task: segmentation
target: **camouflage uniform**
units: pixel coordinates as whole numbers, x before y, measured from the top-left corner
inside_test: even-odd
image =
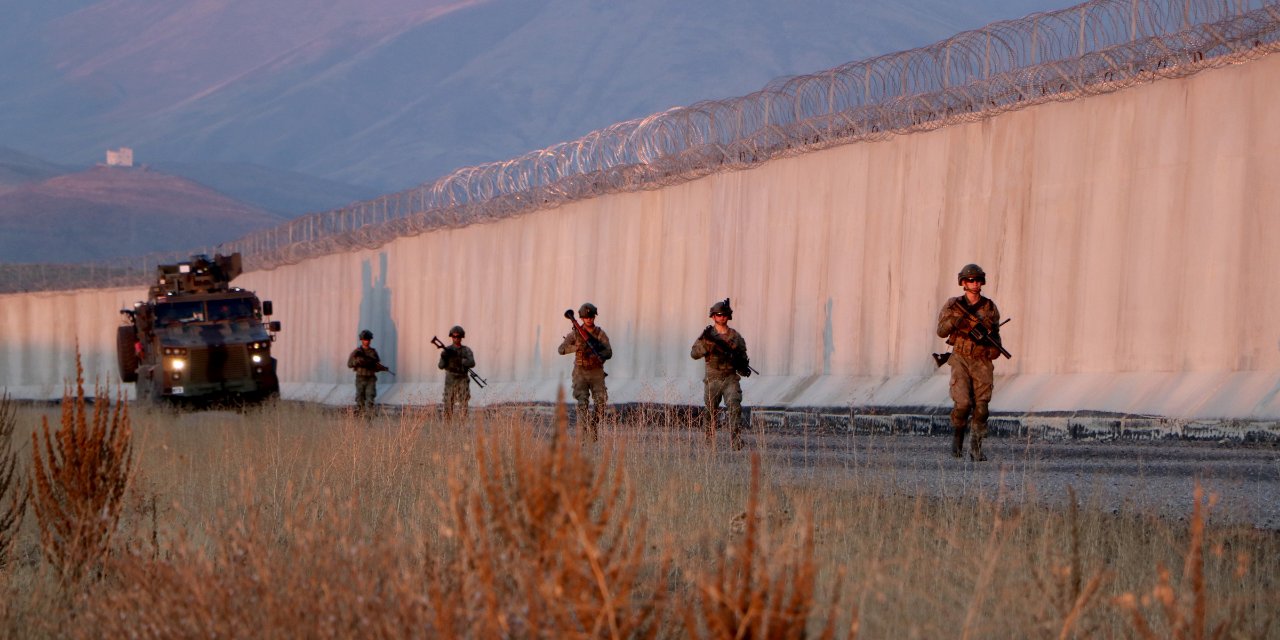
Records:
[[[347,366],[355,371],[356,404],[357,412],[364,415],[373,408],[376,399],[377,389],[377,382],[376,373],[382,369],[378,352],[372,347],[366,347],[362,345],[354,350],[349,356]]]
[[[709,333],[715,333],[715,326],[708,326],[692,345],[691,354],[692,359],[705,359],[704,396],[707,416],[706,435],[708,441],[713,441],[717,429],[716,414],[722,398],[725,405],[731,436],[731,446],[735,449],[742,449],[741,429],[742,425],[741,412],[742,394],[739,374],[731,357],[731,351],[740,351],[745,357],[746,347],[745,339],[733,328],[727,326],[728,332],[717,337],[725,346],[718,346]]]
[[[455,346],[451,345],[442,349],[438,368],[446,371],[446,378],[443,396],[444,414],[446,420],[452,419],[456,408],[461,407],[461,417],[465,418],[469,412],[470,388],[469,370],[473,368],[476,364],[473,352],[468,346]]]
[[[570,331],[558,349],[560,355],[575,354],[574,367],[572,375],[573,395],[577,403],[576,409],[578,423],[585,426],[587,432],[594,440],[598,435],[598,424],[608,400],[607,388],[605,381],[604,361],[613,357],[608,335],[598,326],[587,328],[584,324],[583,329],[597,341],[596,349],[599,353],[599,358],[585,345],[576,331]],[[595,407],[589,411],[589,402],[594,397]]]
[[[999,340],[1000,313],[992,299],[980,296],[977,304],[969,305],[965,295],[947,299],[938,316],[937,334],[953,347],[952,354],[948,361],[951,367],[950,394],[954,404],[950,417],[953,428],[953,455],[959,457],[962,453],[964,438],[972,420],[971,458],[983,461],[982,442],[986,434],[989,411],[988,407],[993,391],[994,360],[1002,354],[995,347],[977,343],[968,336],[975,323],[965,313],[966,309],[982,320],[987,327],[994,328],[993,335]]]

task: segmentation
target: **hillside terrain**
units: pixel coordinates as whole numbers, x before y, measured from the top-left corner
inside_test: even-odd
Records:
[[[190,180],[141,168],[96,167],[83,172],[63,175],[0,192],[0,262],[34,263],[77,262],[162,251],[184,250],[234,239],[249,232],[279,224],[284,218],[231,198]]]
[[[816,72],[842,63],[930,44],[967,29],[1065,5],[1053,0],[908,0],[893,2],[727,0],[616,2],[585,0],[331,0],[319,11],[307,0],[187,0],[178,3],[155,0],[0,0],[0,87],[0,144],[59,163],[87,165],[101,160],[103,150],[127,145],[148,162],[255,164],[387,191],[428,182],[459,167],[512,157],[622,121],[700,100],[746,95],[780,76]]]
[[[0,193],[24,185],[42,181],[71,171],[71,169],[49,162],[31,155],[22,153],[0,146]]]

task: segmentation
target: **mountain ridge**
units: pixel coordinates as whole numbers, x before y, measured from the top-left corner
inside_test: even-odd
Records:
[[[137,167],[131,168],[97,166],[78,173],[65,174],[0,193],[0,250],[5,262],[24,263],[80,262],[208,246],[282,223],[285,219],[246,204],[190,180]]]
[[[34,51],[32,60],[0,74],[15,92],[0,97],[0,109],[13,116],[0,125],[0,142],[62,162],[84,162],[109,147],[128,146],[153,161],[253,163],[393,192],[429,181],[460,167],[510,158],[619,122],[702,100],[746,95],[780,76],[817,72],[842,63],[929,44],[966,29],[1059,6],[1040,0],[988,0],[959,7],[943,0],[912,0],[894,5],[825,0],[782,5],[764,0],[653,0],[642,3],[601,3],[590,0],[377,0],[333,0],[319,13],[304,0],[277,0],[265,5],[247,0],[193,0],[175,5],[151,0],[82,0],[29,11],[20,0],[0,0],[0,10],[27,15],[25,29],[11,28],[15,43],[0,46],[0,52]]]

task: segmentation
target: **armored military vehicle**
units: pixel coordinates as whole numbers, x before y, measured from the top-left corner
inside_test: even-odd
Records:
[[[227,256],[194,255],[189,262],[157,266],[156,282],[150,286],[147,300],[135,303],[132,309],[120,310],[125,322],[116,332],[120,380],[135,383],[136,398],[141,401],[186,401],[194,403],[237,402],[258,402],[278,394],[279,385],[271,346],[280,327],[279,321],[270,321],[272,302],[259,300],[253,292],[229,285],[242,271],[240,253]]]

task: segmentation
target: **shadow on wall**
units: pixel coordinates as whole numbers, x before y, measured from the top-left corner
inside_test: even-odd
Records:
[[[833,299],[829,297],[825,305],[825,310],[823,334],[823,375],[830,375],[831,371],[831,357],[834,352],[834,342],[832,316],[833,306]]]
[[[359,328],[373,331],[374,337],[372,345],[378,352],[383,364],[393,371],[398,371],[398,331],[392,317],[392,291],[387,287],[388,257],[386,252],[381,252],[378,257],[379,263],[378,278],[374,277],[372,262],[368,260],[362,261],[362,288],[359,312]]]

